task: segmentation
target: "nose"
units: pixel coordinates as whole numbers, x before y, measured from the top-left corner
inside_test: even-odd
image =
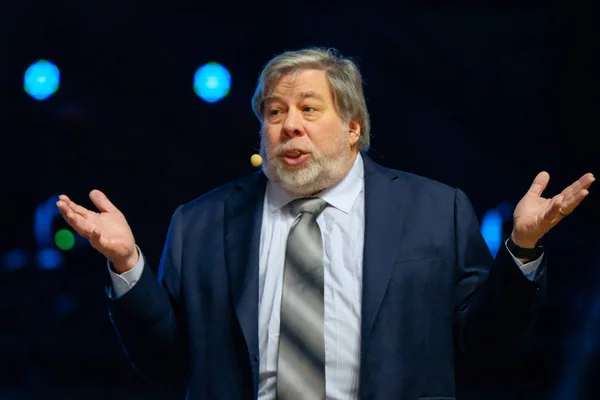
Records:
[[[286,116],[283,122],[282,127],[283,132],[287,137],[291,138],[303,135],[303,121],[301,113],[293,111],[289,111]]]

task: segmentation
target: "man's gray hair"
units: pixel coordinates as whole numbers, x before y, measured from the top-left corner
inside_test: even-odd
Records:
[[[355,119],[359,121],[361,125],[359,144],[359,150],[368,150],[370,143],[370,121],[363,90],[363,81],[358,67],[351,59],[341,56],[336,49],[311,48],[294,51],[287,51],[276,56],[265,65],[259,77],[255,92],[252,98],[252,109],[262,125],[264,121],[264,99],[271,92],[278,81],[284,76],[301,70],[312,69],[325,71],[332,94],[337,113],[346,124]]]

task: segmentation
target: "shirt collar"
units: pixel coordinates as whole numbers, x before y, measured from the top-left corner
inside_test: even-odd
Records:
[[[361,154],[359,152],[348,174],[337,184],[316,195],[324,200],[330,205],[346,213],[349,213],[356,199],[364,186],[364,165]],[[269,211],[274,212],[300,196],[293,195],[286,191],[278,185],[269,180],[267,184],[267,199]]]

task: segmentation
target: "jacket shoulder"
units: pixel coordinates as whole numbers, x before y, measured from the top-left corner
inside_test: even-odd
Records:
[[[372,162],[372,167],[382,173],[391,177],[391,179],[396,179],[402,182],[410,188],[411,192],[416,194],[421,193],[436,194],[445,197],[452,196],[453,198],[459,189],[445,183],[414,173],[391,168]]]
[[[221,207],[223,203],[233,196],[237,196],[242,191],[247,190],[260,189],[262,184],[265,180],[264,176],[261,172],[257,172],[228,182],[182,204],[178,207],[178,211],[185,215],[194,215],[201,211],[204,212],[215,210]]]

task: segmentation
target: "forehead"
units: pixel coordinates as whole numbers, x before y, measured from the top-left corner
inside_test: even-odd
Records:
[[[331,92],[326,72],[321,70],[307,69],[309,70],[303,70],[295,71],[285,75],[277,81],[273,87],[272,93],[278,97],[296,97],[305,93],[316,93],[326,100],[331,100]]]

